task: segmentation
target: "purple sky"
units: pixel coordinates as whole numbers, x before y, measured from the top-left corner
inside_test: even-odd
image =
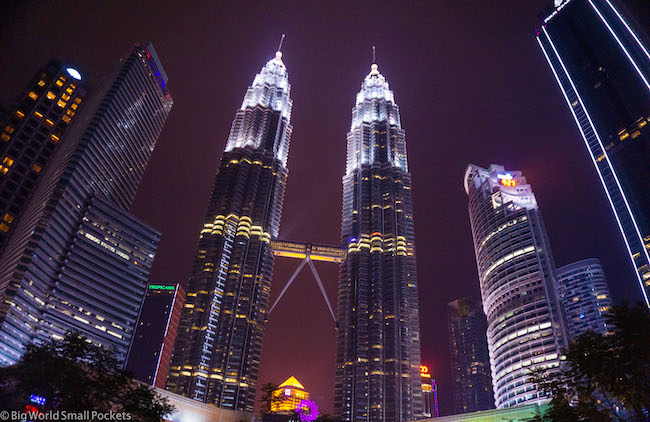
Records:
[[[467,165],[501,163],[511,170],[522,170],[532,186],[544,215],[558,266],[585,258],[601,258],[615,298],[637,300],[639,292],[614,219],[582,140],[534,37],[538,14],[551,0],[435,1],[423,2],[337,2],[191,2],[167,1],[107,2],[39,1],[5,2],[0,8],[0,104],[11,106],[34,73],[51,58],[70,59],[86,72],[92,88],[134,42],[152,40],[167,73],[175,104],[146,173],[132,212],[164,232],[151,279],[183,282],[187,280],[214,176],[235,112],[255,74],[273,56],[282,33],[286,34],[283,51],[292,86],[294,130],[289,155],[289,174],[280,233],[283,239],[337,244],[340,240],[341,180],[344,172],[346,141],[355,97],[371,63],[371,46],[376,44],[379,67],[390,83],[401,110],[413,180],[423,363],[429,364],[439,384],[441,413],[451,412],[446,316],[446,303],[465,295],[479,295],[478,282],[462,180]],[[315,396],[323,396],[323,409],[332,412],[335,359],[335,327],[311,274],[305,269],[270,317],[265,338],[259,382],[281,382],[293,374]],[[284,259],[276,261],[272,292],[273,301],[299,262]],[[317,264],[330,298],[336,303],[338,270],[334,264]]]

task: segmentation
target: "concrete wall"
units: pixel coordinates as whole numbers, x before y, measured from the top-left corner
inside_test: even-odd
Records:
[[[164,421],[171,422],[254,422],[253,413],[220,408],[214,405],[206,404],[175,394],[163,389],[155,388],[156,392],[162,396],[168,399],[169,403],[176,407],[176,412],[166,417]]]

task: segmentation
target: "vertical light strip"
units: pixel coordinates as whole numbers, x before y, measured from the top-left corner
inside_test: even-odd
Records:
[[[588,0],[592,7],[596,12],[602,21],[608,29],[628,58],[645,84],[650,91],[650,84],[643,74],[642,72],[623,44],[599,10],[597,9],[592,0]]]
[[[646,293],[644,283],[636,266],[630,246],[626,237],[620,220],[605,182],[599,169],[590,147],[585,133],[567,95],[556,70],[552,63],[548,54],[539,37],[536,38],[545,56],[562,92],[581,133],[593,162],[611,206],[618,225],[623,236],[624,241],[641,287],[642,292],[647,306],[650,307],[650,302]],[[602,144],[580,97],[571,79],[569,74],[552,42],[548,33],[543,26],[543,30],[547,38],[566,74],[578,98],[599,142],[602,147]],[[611,163],[604,148],[602,148],[610,168],[629,211],[629,206],[611,165]],[[640,234],[630,210],[631,218],[640,237]],[[647,252],[643,246],[644,242],[640,242],[647,256]]]
[[[615,8],[610,1],[611,0],[605,0],[610,7],[614,12],[630,33],[634,38],[649,59],[650,59],[650,54],[641,41],[633,31],[631,28],[616,9]]]

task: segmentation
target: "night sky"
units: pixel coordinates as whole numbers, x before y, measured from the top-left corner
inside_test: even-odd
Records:
[[[5,2],[0,8],[0,105],[10,107],[40,67],[52,57],[72,61],[87,73],[91,89],[135,42],[152,40],[167,74],[175,104],[154,152],[132,212],[163,232],[151,279],[187,282],[214,177],[235,113],[252,78],[275,53],[282,32],[286,34],[283,51],[292,87],[294,128],[289,155],[289,173],[280,232],[281,239],[339,244],[341,200],[347,136],[355,97],[372,61],[371,47],[376,44],[379,69],[387,78],[400,106],[413,182],[423,364],[429,364],[439,384],[441,414],[452,412],[445,304],[462,296],[480,294],[462,177],[469,162],[486,167],[495,162],[523,172],[535,193],[544,216],[558,267],[589,256],[602,259],[615,300],[638,300],[640,292],[606,198],[585,147],[555,80],[534,38],[537,15],[552,0],[474,0],[403,2],[270,1],[188,2],[156,0],[107,2],[39,1]],[[334,324],[310,272],[305,268],[271,316],[265,337],[259,382],[281,382],[294,374],[313,396],[322,396],[324,409],[332,413],[336,342]],[[272,294],[273,301],[299,262],[284,258],[275,261]],[[335,264],[316,263],[331,300],[336,301],[338,270]]]

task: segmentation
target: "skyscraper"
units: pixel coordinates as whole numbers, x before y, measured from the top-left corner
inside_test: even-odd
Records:
[[[537,39],[559,85],[581,133],[606,193],[624,239],[641,287],[643,301],[650,307],[650,125],[650,44],[647,37],[618,0],[556,0],[555,5],[543,13],[543,21]]]
[[[423,408],[422,417],[426,418],[433,417],[438,417],[437,389],[437,385],[435,381],[432,377],[428,366],[422,364],[420,368],[422,394],[423,396]]]
[[[490,356],[495,403],[497,408],[541,402],[547,398],[531,380],[529,371],[538,368],[552,371],[560,365],[560,354],[566,343],[565,325],[556,291],[556,270],[545,227],[532,189],[520,171],[505,171],[503,166],[491,165],[487,170],[470,164],[465,173],[464,186],[469,198],[469,211],[484,311],[488,322],[487,337]]]
[[[15,229],[0,263],[0,365],[16,363],[30,342],[58,338],[67,330],[79,331],[97,344],[115,348],[119,358],[124,359],[136,323],[138,310],[146,288],[146,281],[160,234],[128,213],[149,159],[172,105],[172,100],[166,87],[167,79],[152,44],[135,46],[120,62],[88,102],[55,153]]]
[[[16,225],[31,193],[48,163],[56,147],[77,114],[86,95],[85,79],[76,67],[52,60],[35,75],[0,129],[0,257],[4,250],[12,228]]]
[[[449,340],[451,368],[454,382],[454,405],[455,413],[459,414],[486,410],[494,408],[494,399],[487,341],[487,319],[481,308],[481,302],[471,297],[465,297],[448,303],[448,316]]]
[[[255,77],[235,115],[230,134],[216,176],[189,282],[187,297],[180,324],[167,386],[169,390],[201,401],[236,410],[253,411],[260,357],[268,303],[273,259],[269,241],[277,238],[287,173],[287,158],[292,127],[290,121],[292,104],[287,70],[278,51]]]
[[[134,374],[136,379],[159,388],[165,388],[172,354],[185,298],[185,292],[179,283],[153,283],[148,285],[147,291],[141,308],[137,327],[129,350],[128,361],[126,368]]]
[[[418,419],[422,413],[422,395],[420,379],[420,340],[414,230],[411,190],[411,176],[408,170],[405,133],[401,126],[399,110],[386,80],[374,63],[362,84],[352,111],[352,124],[347,136],[347,163],[343,186],[342,243],[348,247],[348,254],[341,266],[339,289],[337,362],[335,392],[335,415],[345,421],[406,421]]]
[[[606,313],[611,310],[613,303],[600,261],[595,258],[591,258],[569,264],[557,270],[558,278],[558,288],[565,313],[569,337],[573,340],[587,330],[591,330],[599,334],[607,334],[610,328],[606,322]]]

